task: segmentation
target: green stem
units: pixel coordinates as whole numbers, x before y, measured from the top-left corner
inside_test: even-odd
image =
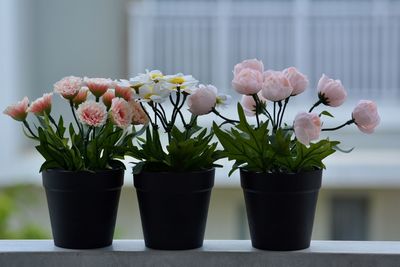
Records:
[[[320,130],[323,131],[332,131],[337,130],[351,124],[355,122],[354,119],[350,119],[352,120],[349,120],[343,124],[336,127],[331,128],[327,128]]]
[[[143,104],[143,102],[139,102],[140,104],[140,105],[148,118],[149,118],[150,123],[154,126],[153,122],[149,114],[145,108]],[[150,103],[149,105],[151,106]]]
[[[23,123],[26,128],[27,128],[30,133],[34,138],[38,139],[38,136],[35,134],[34,134],[29,125],[27,121],[25,120],[24,119]]]
[[[261,127],[260,126],[259,113],[260,102],[258,97],[257,94],[253,94],[252,96],[256,104],[256,111],[255,109],[256,114],[257,128]]]
[[[276,128],[279,128],[280,124],[280,120],[282,108],[282,103],[280,100],[278,103],[279,109],[277,115]]]
[[[321,100],[319,100],[310,108],[309,113],[312,112],[313,109],[323,103],[323,101]]]
[[[48,113],[48,117],[51,123],[55,126],[57,133],[61,139],[62,138],[64,137],[62,136],[61,135],[61,134],[59,130],[59,128],[56,122],[53,117],[49,114]]]
[[[214,108],[213,107],[212,112],[221,118],[225,120],[224,124],[227,123],[235,124],[236,123],[240,123],[240,121],[236,120],[234,120],[227,118],[222,115]]]
[[[84,138],[83,134],[83,130],[80,123],[79,122],[76,116],[76,115],[73,102],[74,101],[70,100],[70,105],[73,116],[79,130],[81,132],[82,138]]]
[[[290,97],[290,96],[287,98],[286,98],[284,103],[283,110],[281,114],[281,117],[279,121],[279,126],[280,128],[283,120],[283,119],[287,104],[288,104]]]

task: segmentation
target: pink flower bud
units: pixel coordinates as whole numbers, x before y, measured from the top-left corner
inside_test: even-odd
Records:
[[[262,90],[262,96],[268,100],[273,101],[280,101],[285,99],[289,97],[292,93],[293,89],[289,81],[282,72],[278,71],[267,71],[263,73],[264,79]]]
[[[80,105],[82,103],[86,101],[88,93],[88,88],[84,87],[82,87],[78,93],[73,99],[74,100],[72,100],[76,107]]]
[[[141,124],[143,125],[148,123],[149,119],[148,117],[142,108],[139,103],[134,100],[130,100],[129,103],[131,107],[132,111],[132,123],[133,125],[137,125]]]
[[[262,72],[250,68],[246,68],[241,70],[241,71],[234,75],[234,77],[232,81],[232,85],[233,87],[238,93],[246,95],[250,95],[258,93],[261,89],[262,87],[263,79]]]
[[[249,116],[255,116],[256,103],[252,95],[243,95],[241,100],[241,104],[246,115]],[[262,96],[261,91],[257,94],[259,98],[264,104],[267,100]]]
[[[115,86],[115,95],[116,97],[120,97],[124,99],[129,102],[132,98],[133,92],[131,87],[127,85],[119,84],[117,83]]]
[[[193,93],[189,95],[187,101],[189,109],[190,112],[195,115],[203,115],[211,112],[213,107],[215,107],[217,100],[217,88],[211,85],[205,86],[200,84],[199,88],[195,89]]]
[[[340,80],[334,80],[328,77],[324,74],[323,74],[318,83],[317,87],[319,99],[321,100],[323,104],[334,107],[337,107],[343,104],[346,99],[347,95],[347,93]]]
[[[293,96],[297,95],[305,91],[309,84],[309,82],[306,76],[300,72],[294,67],[290,67],[284,70],[283,69],[283,73],[288,80],[293,90],[291,94]]]
[[[89,78],[85,77],[84,80],[84,82],[89,89],[92,94],[96,97],[101,97],[108,89],[113,87],[113,82],[111,79],[101,78]]]
[[[245,60],[240,63],[236,64],[234,67],[234,76],[238,75],[243,69],[251,69],[261,73],[263,73],[264,69],[264,65],[263,65],[262,61],[255,59],[247,59],[249,60]]]
[[[296,137],[298,141],[305,145],[309,145],[310,141],[318,139],[321,131],[321,122],[319,117],[316,113],[312,113],[301,112],[296,115],[294,122],[294,130]]]
[[[131,124],[132,120],[133,114],[131,106],[127,101],[122,98],[117,98],[117,97],[113,99],[112,98],[112,102],[111,107],[109,111],[111,121],[117,126],[121,128],[125,128],[129,126]]]
[[[107,114],[106,107],[101,103],[96,102],[92,100],[89,100],[79,105],[77,112],[80,121],[85,124],[89,126],[98,127],[103,126],[106,122],[107,118]]]
[[[22,100],[15,104],[7,107],[3,112],[5,114],[11,117],[15,120],[20,121],[24,121],[26,118],[28,113],[29,99],[26,97],[25,96]]]
[[[105,104],[107,108],[110,108],[111,107],[112,99],[115,98],[115,93],[113,89],[110,89],[102,96],[102,100],[104,104]]]
[[[352,117],[359,130],[365,133],[369,134],[373,133],[375,128],[379,125],[380,121],[380,117],[377,110],[377,106],[375,102],[368,100],[360,100],[356,107],[354,109],[352,113]]]
[[[54,84],[54,91],[59,94],[63,97],[68,100],[72,100],[78,93],[82,86],[82,78],[73,76],[67,76],[69,77],[65,77],[59,81]]]
[[[44,116],[45,112],[46,114],[50,114],[52,106],[52,93],[46,93],[48,94],[44,94],[41,98],[36,99],[35,101],[31,103],[30,107],[28,109],[29,112],[33,113],[38,116]]]

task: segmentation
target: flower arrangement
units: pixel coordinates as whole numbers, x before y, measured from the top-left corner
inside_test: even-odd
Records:
[[[54,92],[60,95],[69,104],[75,123],[69,123],[68,130],[64,125],[64,119],[60,115],[57,122],[52,115],[52,93],[46,93],[40,98],[30,103],[27,97],[14,105],[8,107],[3,112],[16,120],[22,122],[25,135],[39,143],[36,148],[45,160],[39,171],[57,169],[72,171],[93,171],[120,168],[126,168],[118,159],[123,159],[133,137],[139,134],[134,125],[147,124],[148,118],[140,106],[133,97],[132,90],[125,81],[114,81],[102,78],[83,78],[70,76],[62,79],[54,84]],[[28,113],[36,117],[37,123],[28,122]]]
[[[343,104],[347,96],[346,90],[339,80],[334,80],[323,74],[317,85],[318,101],[307,111],[298,112],[293,122],[288,124],[283,122],[285,111],[290,99],[302,93],[307,89],[309,82],[306,76],[293,67],[280,71],[269,70],[265,71],[263,63],[255,59],[244,61],[234,66],[232,85],[235,90],[242,95],[241,103],[237,106],[239,121],[231,120],[225,121],[234,125],[230,130],[222,130],[214,122],[213,129],[224,149],[223,155],[229,159],[235,161],[230,174],[239,168],[255,172],[272,173],[295,173],[325,168],[322,160],[341,148],[337,147],[340,142],[327,139],[318,140],[322,131],[330,131],[337,130],[347,125],[354,124],[364,133],[372,133],[380,121],[376,104],[369,100],[361,100],[354,109],[349,120],[335,128],[323,128],[321,116],[334,117],[327,111],[316,113],[312,111],[321,104],[332,107],[337,107]],[[256,116],[257,125],[250,125],[245,116]],[[262,120],[263,115],[266,119]]]
[[[217,150],[217,142],[212,142],[213,133],[197,124],[197,117],[212,112],[218,113],[215,108],[227,104],[230,96],[218,94],[217,88],[212,85],[198,85],[198,81],[192,76],[179,73],[174,75],[164,75],[161,71],[152,70],[133,78],[129,81],[141,106],[150,119],[150,126],[146,131],[146,139],[138,138],[139,146],[132,146],[126,154],[138,160],[133,169],[135,175],[143,170],[154,172],[170,171],[179,172],[205,170],[217,166],[215,162],[221,156]],[[168,140],[165,148],[160,140],[160,130],[167,134]],[[184,111],[185,102],[191,114],[190,120],[184,116]],[[172,106],[172,110],[166,107],[164,102],[169,102]]]

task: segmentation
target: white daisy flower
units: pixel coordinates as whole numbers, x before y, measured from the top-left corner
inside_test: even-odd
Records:
[[[222,94],[218,94],[217,97],[216,106],[219,107],[225,108],[231,103],[232,97],[230,95]]]
[[[164,83],[164,87],[170,90],[177,90],[177,87],[179,87],[181,91],[186,91],[190,92],[190,89],[194,88],[198,83],[198,81],[191,75],[185,75],[181,73],[177,73],[179,74],[171,75],[167,75],[163,77],[161,81]]]
[[[170,90],[167,90],[162,87],[159,83],[155,83],[151,84],[145,84],[139,87],[138,92],[136,96],[139,100],[144,102],[148,102],[152,101],[156,103],[161,103],[165,101],[169,96],[171,92]]]
[[[146,73],[141,73],[137,76],[133,78],[132,77],[129,81],[132,87],[136,87],[137,88],[145,84],[157,83],[158,81],[164,77],[164,76],[161,71],[157,70],[150,70],[152,71],[146,70]]]

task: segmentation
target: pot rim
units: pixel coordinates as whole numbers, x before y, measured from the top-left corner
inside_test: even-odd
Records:
[[[178,174],[176,175],[183,174],[191,173],[194,174],[199,174],[204,173],[211,172],[217,169],[215,168],[217,167],[212,167],[212,168],[200,170],[190,171],[184,171],[180,172],[174,171],[159,171],[161,172],[153,171],[143,171],[143,170],[139,173],[137,174],[145,174],[143,173],[150,174],[158,174],[162,175],[169,174]]]
[[[271,172],[260,172],[252,171],[248,170],[243,167],[241,167],[239,168],[241,172],[250,173],[260,175],[281,175],[292,176],[311,173],[323,172],[324,169],[317,169],[309,171],[293,172],[275,172],[277,173]]]
[[[98,170],[94,171],[88,170],[72,171],[63,169],[51,169],[43,170],[42,173],[46,172],[49,173],[56,173],[54,172],[61,173],[73,173],[78,174],[76,173],[89,174],[97,174],[111,172],[121,171],[125,171],[125,169],[121,168],[116,168],[114,169],[110,169]]]

